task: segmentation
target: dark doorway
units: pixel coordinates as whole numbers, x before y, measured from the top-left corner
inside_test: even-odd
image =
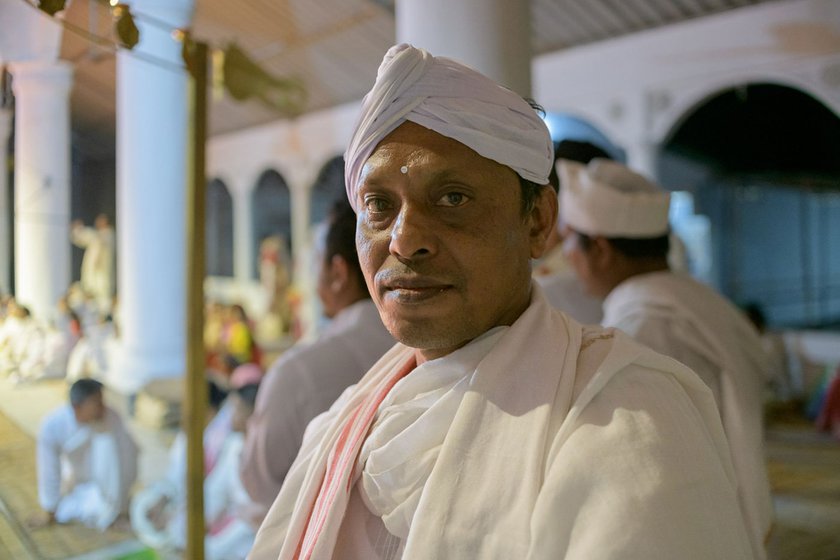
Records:
[[[260,263],[260,249],[264,240],[273,236],[279,236],[282,240],[287,254],[291,254],[292,240],[291,209],[291,198],[289,189],[283,177],[277,172],[273,170],[267,170],[260,177],[252,196],[253,220],[253,245],[255,258],[252,268],[253,277],[258,279]]]
[[[819,101],[798,89],[772,84],[749,84],[720,92],[689,113],[665,142],[658,175],[665,187],[689,191],[694,197],[696,213],[708,216],[711,226],[712,281],[715,286],[736,303],[756,302],[763,308],[772,327],[828,327],[840,323],[840,118]]]
[[[340,197],[346,197],[344,174],[344,160],[342,156],[336,156],[325,163],[319,173],[311,192],[310,219],[310,226],[318,224],[325,219],[334,201]]]
[[[206,267],[208,275],[232,277],[234,273],[233,207],[231,195],[223,181],[215,179],[208,184],[206,196],[207,200],[206,223]]]

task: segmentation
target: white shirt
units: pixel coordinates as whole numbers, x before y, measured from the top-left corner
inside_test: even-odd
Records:
[[[767,357],[757,332],[737,308],[714,291],[684,274],[662,271],[630,277],[612,290],[604,302],[604,325],[622,329],[638,341],[691,367],[713,392],[729,442],[739,486],[739,496],[755,548],[763,552],[763,543],[772,523],[772,503],[763,452],[763,392],[764,378],[769,367]]]
[[[137,476],[137,446],[117,413],[107,407],[103,421],[90,424],[79,424],[72,408],[68,403],[46,417],[42,424],[37,443],[37,461],[39,501],[44,511],[56,512],[56,518],[61,522],[77,519],[84,521],[94,518],[105,527],[128,506],[128,494]]]

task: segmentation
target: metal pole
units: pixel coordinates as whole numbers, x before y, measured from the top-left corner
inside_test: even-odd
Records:
[[[205,209],[206,205],[205,148],[207,130],[207,47],[205,43],[193,42],[185,38],[185,60],[191,77],[189,87],[189,121],[186,218],[187,236],[187,368],[184,408],[187,438],[187,535],[186,558],[193,560],[203,560],[205,528],[203,494],[204,479],[203,436],[207,404],[207,387],[203,341],[203,316],[204,310],[203,283],[205,275]]]

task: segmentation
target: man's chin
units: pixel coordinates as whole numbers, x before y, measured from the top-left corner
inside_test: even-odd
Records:
[[[410,319],[403,318],[392,322],[386,322],[386,326],[393,337],[404,345],[416,349],[430,360],[430,356],[437,357],[445,355],[469,342],[473,337],[463,335],[453,330],[453,323],[444,319],[436,318],[419,319],[415,317]]]

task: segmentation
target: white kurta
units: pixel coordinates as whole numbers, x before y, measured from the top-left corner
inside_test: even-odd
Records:
[[[66,405],[47,416],[42,424],[37,443],[37,458],[39,501],[43,510],[54,512],[57,521],[61,523],[76,521],[103,530],[112,524],[120,513],[127,511],[129,493],[137,475],[137,446],[117,413],[107,407],[104,420],[93,424],[81,424],[76,421],[72,406]]]
[[[326,517],[311,558],[420,559],[674,559],[751,558],[750,546],[737,501],[733,468],[713,397],[696,375],[677,362],[639,346],[620,332],[580,325],[550,307],[536,286],[531,305],[511,327],[498,329],[443,358],[422,364],[396,383],[382,403],[360,457],[351,486],[338,494]],[[334,442],[343,440],[343,427],[372,387],[378,387],[412,358],[413,350],[398,344],[353,388],[309,426],[302,450],[259,533],[250,558],[256,560],[293,559],[321,484]]]
[[[242,462],[242,479],[251,496],[267,510],[273,502],[291,465],[298,453],[307,424],[316,416],[326,410],[347,387],[357,382],[362,376],[395,342],[383,325],[376,307],[371,300],[365,299],[346,308],[337,314],[318,339],[310,344],[295,346],[278,359],[270,368],[260,386],[254,413],[249,422]]]
[[[76,245],[85,249],[81,267],[81,283],[84,290],[95,298],[101,309],[109,309],[114,291],[114,277],[115,273],[114,250],[115,241],[114,236],[114,230],[110,227],[102,229],[81,226],[73,228],[71,235],[72,242]]]
[[[638,341],[691,367],[712,390],[718,404],[723,425],[729,442],[739,486],[739,497],[757,557],[764,557],[764,542],[773,521],[772,502],[763,451],[763,389],[765,376],[770,367],[758,333],[739,310],[714,291],[685,275],[664,271],[631,277],[615,288],[604,301],[604,325],[622,329]]]

